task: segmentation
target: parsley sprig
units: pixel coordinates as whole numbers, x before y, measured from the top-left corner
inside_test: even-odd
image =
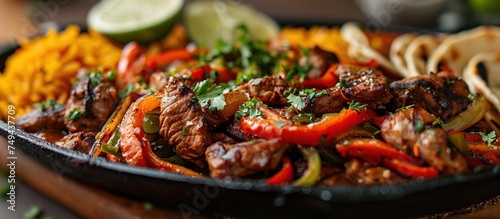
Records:
[[[477,132],[475,133],[481,135],[482,139],[482,141],[486,142],[490,147],[495,140],[496,142],[497,137],[495,131],[492,131],[488,133],[481,132]]]
[[[196,83],[193,90],[198,99],[198,101],[202,107],[208,106],[211,111],[218,110],[223,110],[226,104],[223,92],[228,86],[225,84],[220,84],[216,85],[212,83],[209,79]]]

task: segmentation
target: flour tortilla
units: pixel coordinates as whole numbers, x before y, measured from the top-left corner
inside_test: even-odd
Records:
[[[469,60],[476,54],[483,52],[492,52],[500,50],[500,28],[491,26],[482,26],[471,30],[465,31],[446,37],[444,40],[435,51],[430,58],[427,64],[427,72],[438,72],[440,63],[444,65],[449,69],[453,71],[456,76],[461,76],[464,68]]]
[[[409,34],[404,34],[397,37],[392,43],[390,48],[389,55],[390,60],[399,73],[405,77],[409,77],[410,76],[408,72],[407,66],[407,62],[404,57],[404,55],[406,51],[408,46],[418,35],[415,33],[407,33]]]
[[[396,78],[403,76],[398,72],[394,66],[387,58],[371,47],[369,40],[365,33],[359,28],[357,24],[352,22],[349,22],[344,24],[341,28],[341,35],[344,39],[349,45],[348,52],[349,56],[357,61],[364,62],[368,61],[371,59],[375,59],[380,67],[384,68],[388,72],[384,72]]]
[[[416,37],[408,46],[404,55],[404,58],[407,65],[407,77],[419,76],[420,75],[428,74],[431,73],[427,71],[427,63],[428,59],[432,54],[438,47],[445,37],[445,35],[421,35],[423,36]]]
[[[478,93],[485,97],[495,108],[500,109],[500,89],[498,86],[500,83],[500,74],[497,73],[500,72],[500,52],[498,53],[480,53],[472,57],[464,70],[463,75],[463,79],[468,85],[470,90],[474,93]],[[480,73],[478,66],[484,66],[484,67],[488,81],[483,80]]]

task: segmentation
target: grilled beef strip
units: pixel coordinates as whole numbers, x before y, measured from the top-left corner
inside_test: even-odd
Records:
[[[118,102],[118,93],[115,87],[109,81],[102,81],[96,85],[91,78],[83,76],[73,88],[70,96],[66,104],[66,109],[64,114],[64,118],[66,126],[71,133],[80,131],[89,132],[94,131],[96,132],[100,130],[113,112]],[[72,119],[69,116],[78,111],[82,114]]]
[[[370,109],[375,109],[382,105],[389,103],[393,96],[390,91],[388,81],[385,75],[381,72],[375,69],[353,65],[338,65],[335,72],[338,75],[341,82],[341,86],[342,96],[348,101],[356,101],[362,104],[367,104]]]
[[[204,119],[202,109],[195,95],[191,89],[177,78],[170,77],[161,101],[160,126],[160,133],[165,139],[169,145],[174,146],[177,154],[186,160],[194,163],[203,168],[206,166],[204,156],[206,148],[213,142]]]
[[[217,178],[232,177],[243,177],[267,170],[273,170],[277,168],[284,153],[290,144],[280,143],[278,139],[271,139],[269,140],[259,139],[257,140],[235,144],[231,144],[220,142],[215,143],[209,147],[206,152],[206,156],[209,167],[211,177]]]
[[[37,107],[20,117],[16,122],[16,126],[28,132],[36,132],[44,130],[53,130],[57,131],[64,130],[66,127],[64,123],[64,117],[65,107],[62,105],[58,104],[54,106],[45,107],[42,109],[41,107]]]
[[[306,99],[306,107],[302,110],[306,113],[310,113],[317,117],[321,117],[323,114],[330,113],[336,113],[340,112],[343,108],[347,106],[347,100],[342,96],[342,92],[340,87],[335,87],[325,90],[326,94],[321,96],[310,99],[308,96]]]
[[[96,140],[95,138],[96,134],[95,132],[76,132],[65,136],[57,142],[55,144],[68,149],[81,152],[83,153],[87,153],[91,150],[92,146]]]
[[[391,116],[382,123],[381,134],[385,141],[397,149],[405,153],[419,157],[427,163],[445,174],[449,175],[461,173],[467,171],[467,162],[464,156],[454,148],[448,147],[446,139],[447,135],[446,131],[440,128],[429,128],[429,125],[437,119],[419,106],[415,108],[407,109],[398,111]],[[414,147],[418,148],[419,154],[413,154]]]
[[[340,62],[338,58],[334,53],[324,50],[320,47],[316,45],[304,56],[299,59],[299,65],[305,66],[309,66],[312,68],[308,72],[308,78],[320,78],[328,69],[332,64]]]
[[[451,118],[466,109],[470,101],[468,97],[469,95],[469,90],[467,84],[461,79],[444,72],[439,73],[419,76],[400,80],[392,82],[390,85],[391,90],[395,97],[394,107],[398,108],[413,104],[420,106],[436,116],[444,120]]]

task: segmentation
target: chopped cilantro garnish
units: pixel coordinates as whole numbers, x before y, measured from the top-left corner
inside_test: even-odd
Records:
[[[360,103],[356,101],[352,101],[349,105],[349,109],[355,110],[356,112],[361,113],[359,112],[363,109],[366,109],[367,105],[368,104],[360,104]]]
[[[277,121],[273,124],[276,126],[281,128],[282,127],[286,125],[286,123],[284,121],[280,120],[278,121]]]
[[[150,202],[145,202],[143,206],[144,210],[149,211],[153,209],[154,207],[154,205]]]
[[[468,98],[470,101],[473,101],[475,97],[475,95],[471,93],[469,93]]]
[[[188,134],[187,128],[185,127],[183,127],[182,131],[182,135],[185,136],[189,135]]]
[[[84,110],[74,109],[69,113],[68,117],[67,115],[67,120],[71,121],[76,119],[85,114],[85,111]]]
[[[397,112],[401,110],[404,110],[412,108],[416,105],[412,104],[410,105],[404,106],[398,109],[397,108],[395,112]]]
[[[53,217],[44,213],[40,208],[41,207],[33,206],[25,212],[24,211],[23,217],[26,219],[53,219]]]
[[[306,98],[312,99],[315,98],[320,97],[328,93],[325,90],[318,92],[313,88],[311,89],[305,89],[301,91],[300,91],[298,95],[294,95],[295,91],[289,91],[285,92],[287,96],[287,101],[294,107],[298,110],[302,110],[305,107],[306,103]]]
[[[491,131],[490,133],[479,132],[475,132],[480,135],[481,135],[482,139],[482,141],[486,142],[489,146],[490,145],[495,141],[496,141],[496,135],[495,131]]]
[[[198,99],[201,106],[203,107],[208,106],[211,111],[216,110],[223,110],[226,104],[225,99],[223,95],[223,92],[228,85],[222,84],[216,85],[212,84],[210,80],[207,79],[196,84],[193,90]]]
[[[251,118],[262,116],[262,111],[261,113],[258,109],[258,104],[260,104],[260,103],[256,98],[252,98],[252,99],[247,101],[242,105],[240,107],[238,111],[235,116],[235,118],[239,119],[245,116],[249,116]]]
[[[126,97],[137,90],[136,85],[133,83],[126,86],[126,87],[119,91],[118,96],[122,99]]]
[[[343,83],[344,83],[344,79],[342,78],[341,77],[337,83],[336,83],[335,87],[342,87]]]
[[[442,119],[440,118],[439,118],[435,120],[432,124],[433,127],[438,126],[442,126],[444,123]]]
[[[381,132],[377,127],[373,126],[370,122],[366,122],[363,127],[363,129],[364,129],[374,134],[375,135],[379,134]]]
[[[416,119],[414,123],[414,128],[415,132],[420,132],[424,129],[424,125],[423,121],[419,120],[421,119]]]
[[[116,70],[112,70],[108,72],[107,72],[106,76],[108,80],[108,81],[113,82],[115,79],[117,72]]]

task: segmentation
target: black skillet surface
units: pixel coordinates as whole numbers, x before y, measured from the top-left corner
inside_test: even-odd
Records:
[[[403,184],[375,186],[335,186],[331,187],[319,186],[312,187],[268,186],[263,182],[244,180],[197,179],[175,174],[109,162],[102,158],[94,158],[86,154],[61,148],[16,128],[14,132],[16,150],[21,151],[58,173],[111,192],[129,197],[153,202],[159,205],[179,210],[186,219],[191,215],[202,215],[215,216],[228,215],[246,218],[277,217],[306,217],[317,218],[321,217],[350,218],[403,218],[421,216],[459,209],[500,195],[500,166],[449,177],[445,176],[430,180],[413,180]],[[3,69],[6,57],[14,52],[14,47],[0,52],[0,69]],[[0,135],[5,137],[9,135],[9,125],[0,120]]]

